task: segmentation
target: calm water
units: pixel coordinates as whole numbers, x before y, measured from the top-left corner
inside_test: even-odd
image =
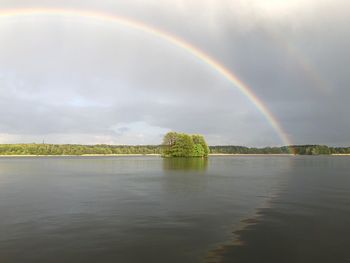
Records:
[[[58,157],[36,158],[0,158],[0,262],[200,262],[350,262],[350,157],[243,156],[239,157],[212,157],[208,160],[196,159],[163,159],[156,157]]]

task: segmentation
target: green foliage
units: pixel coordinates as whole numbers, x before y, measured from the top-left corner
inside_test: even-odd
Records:
[[[305,145],[301,146],[294,146],[295,148],[295,152],[296,154],[305,155],[322,155],[336,153],[336,152],[335,148],[333,148],[323,145]]]
[[[205,153],[203,148],[201,144],[196,144],[194,145],[193,156],[196,157],[201,157],[205,156]]]
[[[291,153],[291,149],[288,147],[274,147],[256,148],[252,148],[241,146],[211,146],[210,148],[210,152],[213,153],[234,154],[287,154]]]
[[[201,135],[192,135],[192,139],[195,145],[199,145],[202,147],[197,147],[199,151],[203,150],[203,152],[202,156],[208,156],[208,155],[210,151],[210,150],[203,136]]]
[[[175,152],[175,144],[178,137],[178,134],[175,132],[169,132],[164,136],[163,141],[163,155],[166,156],[173,156]]]
[[[207,145],[203,136],[199,135],[190,135],[183,133],[170,132],[164,136],[163,145],[163,157],[205,157],[209,154],[209,149]]]
[[[72,155],[105,154],[161,154],[161,147],[156,145],[133,146],[115,145],[73,145],[65,144],[67,145],[47,144],[0,144],[0,155]]]
[[[238,154],[287,154],[293,152],[299,155],[343,154],[350,154],[350,147],[330,147],[322,145],[309,145],[289,146],[277,147],[251,148],[239,146],[212,146],[208,147],[203,137],[199,135],[193,135],[191,136],[172,132],[171,134],[164,137],[163,145],[144,145],[140,146],[118,145],[75,145],[67,144],[63,145],[53,144],[0,144],[0,155],[76,155],[99,154],[163,154],[163,156],[181,156],[185,157],[189,156],[198,157],[207,156],[209,152],[209,147],[211,153]]]
[[[172,156],[175,157],[189,157],[193,156],[194,146],[193,140],[192,139],[190,135],[184,134],[178,134],[176,140],[175,144],[172,148]]]
[[[211,146],[210,149],[211,153],[235,154],[286,154],[293,153],[299,155],[316,155],[339,154],[350,154],[350,147],[330,147],[323,145],[296,145],[292,146],[275,147],[255,148],[251,148],[239,146]]]

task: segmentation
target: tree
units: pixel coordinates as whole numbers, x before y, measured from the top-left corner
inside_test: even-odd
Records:
[[[208,146],[203,136],[201,135],[192,135],[192,139],[195,145],[201,145],[201,147],[203,150],[203,155],[201,156],[208,156],[209,152],[210,151]]]
[[[183,133],[169,132],[164,136],[163,145],[163,157],[203,157],[208,156],[209,149],[205,141],[203,136],[199,135],[190,135]]]
[[[204,149],[201,144],[196,144],[194,145],[193,156],[196,157],[201,157],[206,156],[205,153]]]
[[[173,154],[175,144],[179,136],[179,134],[175,132],[169,132],[164,136],[163,141],[163,155],[166,156],[172,156]]]
[[[192,139],[191,136],[183,133],[181,134],[177,134],[177,137],[175,143],[171,148],[172,149],[171,154],[174,157],[191,157],[193,156],[194,148],[194,144]]]

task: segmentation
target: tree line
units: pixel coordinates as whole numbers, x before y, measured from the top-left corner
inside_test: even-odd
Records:
[[[98,154],[164,154],[164,145],[107,145],[103,144],[97,145],[60,144],[59,144],[0,144],[0,155],[75,155]],[[340,154],[350,154],[350,147],[330,147],[323,145],[299,145],[295,146],[273,147],[255,148],[240,146],[229,146],[211,146],[203,153],[224,154],[285,154],[294,153],[300,155]],[[202,155],[205,147],[196,145],[195,155]],[[199,144],[197,140],[194,144]]]
[[[308,155],[318,155],[341,154],[350,154],[350,147],[331,147],[324,145],[292,145],[294,146],[272,147],[267,147],[259,148],[239,146],[210,146],[210,153],[225,154],[285,154]]]
[[[106,145],[102,144],[98,145],[87,145],[65,144],[36,144],[0,144],[0,155],[77,155],[100,154],[161,154],[161,147],[156,145],[143,145],[139,146],[119,145]]]

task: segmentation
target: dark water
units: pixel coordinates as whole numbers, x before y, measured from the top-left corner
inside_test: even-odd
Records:
[[[198,159],[163,159],[156,157],[64,157],[32,158],[0,158],[0,262],[244,262],[350,262],[350,157],[243,156],[239,157],[212,157],[208,160]]]

